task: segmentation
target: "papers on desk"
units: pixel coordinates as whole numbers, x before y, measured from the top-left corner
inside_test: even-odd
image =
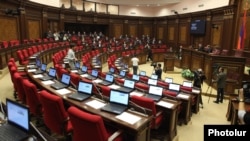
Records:
[[[93,80],[94,83],[99,83],[103,81],[104,80],[98,79]]]
[[[77,70],[71,70],[71,72],[75,73],[79,71]]]
[[[200,90],[196,89],[192,89],[192,93],[194,93],[199,94],[200,92]]]
[[[28,68],[37,66],[35,65],[27,65]]]
[[[179,98],[188,99],[189,97],[189,95],[181,94],[181,93],[176,96]]]
[[[164,101],[160,100],[162,101],[160,101],[156,104],[167,108],[172,108],[174,104]]]
[[[41,74],[37,74],[39,75],[33,75],[33,78],[42,78],[44,76]]]
[[[86,104],[91,107],[96,109],[100,109],[101,107],[105,106],[105,103],[101,102],[97,100],[93,100],[86,103]]]
[[[57,93],[61,95],[63,95],[71,93],[71,91],[65,88],[57,90],[56,91]]]
[[[110,87],[112,89],[116,89],[120,88],[120,86],[115,84],[110,85],[107,87]]]
[[[32,56],[30,57],[28,58],[30,59],[36,59],[36,56]]]
[[[43,81],[41,82],[45,85],[49,85],[55,83],[55,82],[51,80],[46,80],[48,81]]]
[[[88,74],[81,74],[83,75],[79,75],[82,77],[88,77]]]
[[[116,116],[116,118],[121,120],[130,124],[134,124],[142,118],[135,115],[131,114],[127,112],[123,112],[122,114]]]
[[[139,96],[143,96],[145,94],[139,91],[135,90],[130,93],[131,97],[133,95]]]
[[[35,69],[29,69],[26,71],[31,72],[35,72],[37,70]]]

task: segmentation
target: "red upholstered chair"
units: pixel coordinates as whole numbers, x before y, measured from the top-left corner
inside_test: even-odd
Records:
[[[146,97],[141,97],[134,95],[133,94],[130,98],[132,102],[140,106],[150,110],[152,111],[153,118],[151,124],[151,129],[158,129],[160,126],[163,120],[163,116],[162,111],[157,111],[156,106],[154,100]]]
[[[85,112],[73,106],[69,108],[68,111],[73,128],[73,141],[114,141],[121,141],[122,139],[122,131],[120,130],[116,131],[109,128],[105,127],[102,117]]]
[[[107,86],[99,86],[101,87],[101,91],[104,96],[109,97],[110,97],[110,94],[111,88]]]
[[[157,81],[157,85],[163,87],[164,89],[168,89],[169,85],[169,84],[163,81]]]
[[[20,65],[27,65],[28,63],[28,59],[27,61],[23,55],[22,51],[20,50],[18,50],[17,53],[17,55],[19,62]]]
[[[144,83],[147,83],[148,81],[148,77],[144,76],[140,76],[140,81]]]
[[[46,127],[48,127],[51,132],[56,133],[60,135],[64,135],[65,136],[70,134],[73,130],[72,125],[67,112],[64,106],[62,98],[59,97],[50,93],[45,90],[42,90],[40,93],[40,100],[42,105],[43,111],[43,117]]]
[[[80,76],[74,73],[70,73],[70,79],[71,77],[70,81],[72,82],[70,82],[73,87],[76,88],[77,88],[80,80]]]
[[[18,100],[23,103],[26,104],[26,97],[23,85],[23,82],[25,78],[22,77],[19,72],[15,72],[13,76],[14,86],[15,90],[16,88],[17,96]]]
[[[41,121],[42,117],[42,107],[40,102],[40,98],[39,98],[40,93],[37,88],[36,85],[29,81],[30,80],[25,79],[23,82],[24,89],[26,94],[26,103],[29,107],[30,112],[32,116],[36,118],[38,124]]]
[[[135,88],[140,91],[144,92],[148,92],[149,90],[149,85],[142,83],[135,83]]]

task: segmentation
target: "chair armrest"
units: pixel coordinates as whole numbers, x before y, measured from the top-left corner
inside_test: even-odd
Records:
[[[117,131],[111,135],[108,139],[108,141],[112,141],[116,139],[119,135],[121,135],[123,131],[121,130],[119,130]]]
[[[158,111],[156,114],[156,118],[157,117],[163,113],[162,111]]]

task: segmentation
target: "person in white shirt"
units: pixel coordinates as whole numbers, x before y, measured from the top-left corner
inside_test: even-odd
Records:
[[[137,75],[138,66],[139,60],[136,56],[135,54],[132,59],[131,58],[133,70],[133,74]]]
[[[74,48],[75,44],[70,44],[70,47],[67,53],[67,57],[69,61],[69,64],[70,68],[74,68],[74,64],[76,60],[77,62],[77,58],[75,57],[75,53],[73,49],[73,46]]]

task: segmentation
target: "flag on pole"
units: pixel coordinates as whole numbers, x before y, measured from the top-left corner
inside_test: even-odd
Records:
[[[244,10],[244,14],[242,22],[240,29],[239,37],[238,40],[237,49],[239,50],[244,48],[245,38],[246,40],[246,16],[247,10]]]

